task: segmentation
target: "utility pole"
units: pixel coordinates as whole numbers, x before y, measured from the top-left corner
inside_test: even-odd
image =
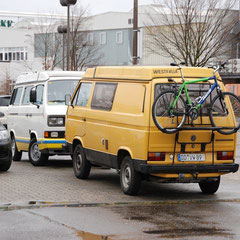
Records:
[[[60,4],[65,7],[67,7],[67,70],[70,70],[70,7],[71,5],[75,5],[77,1],[78,0],[60,0]]]
[[[134,0],[133,17],[133,57],[132,61],[133,65],[137,65],[138,61],[138,0]]]

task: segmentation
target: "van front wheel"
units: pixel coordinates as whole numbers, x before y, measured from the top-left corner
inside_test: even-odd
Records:
[[[121,187],[124,193],[128,195],[136,195],[139,191],[141,184],[141,174],[135,171],[132,160],[130,157],[131,156],[125,156],[121,165],[120,175],[120,179]]]
[[[220,183],[220,177],[215,181],[201,181],[199,182],[199,186],[202,192],[206,194],[213,194],[218,190]]]
[[[77,178],[82,179],[87,179],[90,173],[91,167],[91,163],[87,160],[85,155],[84,150],[80,144],[79,144],[75,147],[73,155],[73,163],[74,173]]]
[[[45,164],[48,159],[49,155],[48,154],[44,154],[40,152],[37,141],[34,137],[30,142],[28,152],[29,159],[31,163],[35,166],[41,166]]]
[[[22,156],[22,151],[18,151],[15,138],[13,135],[11,138],[11,145],[12,157],[13,161],[20,161]]]

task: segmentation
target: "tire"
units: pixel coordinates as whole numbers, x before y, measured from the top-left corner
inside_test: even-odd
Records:
[[[49,156],[48,154],[44,154],[39,151],[38,144],[35,138],[31,139],[29,146],[28,153],[29,159],[31,163],[35,166],[43,166],[46,162],[47,161]]]
[[[91,163],[87,160],[85,155],[84,150],[80,144],[79,144],[75,147],[73,155],[73,163],[74,173],[77,178],[82,179],[87,179],[90,173],[91,167]]]
[[[13,135],[11,138],[11,144],[12,156],[12,160],[15,161],[21,161],[22,155],[22,151],[18,151],[16,143],[15,138]]]
[[[199,186],[202,192],[202,193],[207,194],[213,194],[218,190],[220,183],[220,178],[219,176],[218,180],[214,181],[201,181],[199,182]]]
[[[12,155],[10,151],[9,153],[9,157],[8,161],[3,163],[3,164],[0,165],[0,171],[7,171],[10,167],[12,163]]]
[[[230,129],[219,129],[218,132],[225,135],[231,134],[236,132],[240,127],[240,100],[237,96],[232,93],[228,92],[225,92],[220,95],[218,95],[213,99],[210,110],[209,115],[210,120],[213,127],[225,127],[230,127]],[[227,104],[226,106],[226,101],[230,101],[235,117],[236,122],[232,121],[229,125],[228,113],[229,114]],[[224,124],[222,126],[219,125],[222,123]],[[221,120],[220,122],[218,121]],[[226,123],[225,125],[224,122]]]
[[[186,119],[186,105],[184,99],[180,96],[177,101],[176,106],[173,110],[173,115],[176,116],[172,118],[170,115],[169,107],[173,101],[176,95],[174,91],[165,91],[158,95],[154,101],[152,109],[152,114],[153,120],[158,129],[165,133],[171,134],[174,133],[178,132],[180,128],[184,126]]]
[[[132,160],[130,157],[131,156],[125,156],[121,165],[120,175],[120,179],[121,187],[125,195],[135,195],[139,192],[141,184],[141,174],[135,171]]]

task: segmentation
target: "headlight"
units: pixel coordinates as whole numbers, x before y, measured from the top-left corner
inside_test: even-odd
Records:
[[[61,116],[62,117],[58,116],[60,117],[56,116],[49,116],[48,119],[48,126],[64,126],[65,124],[65,117]]]
[[[4,142],[9,140],[8,131],[6,130],[1,130],[0,133],[0,142]]]

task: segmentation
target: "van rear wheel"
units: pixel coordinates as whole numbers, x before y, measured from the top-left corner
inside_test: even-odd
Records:
[[[206,194],[213,194],[218,190],[220,183],[220,177],[215,181],[201,181],[199,182],[199,186],[202,192]]]
[[[86,158],[83,147],[79,144],[75,147],[73,155],[73,163],[74,173],[77,178],[82,179],[87,179],[90,173],[91,168],[91,164]]]
[[[49,156],[48,154],[44,154],[40,152],[37,141],[34,137],[30,142],[28,152],[29,159],[31,163],[35,166],[43,166],[46,162],[47,161]]]
[[[125,156],[121,165],[120,175],[120,179],[121,187],[124,193],[128,195],[135,195],[139,192],[141,184],[141,174],[135,171],[132,160],[130,157],[131,156]]]
[[[22,151],[18,151],[15,138],[13,135],[11,138],[11,143],[12,159],[14,161],[20,161],[22,157]]]

